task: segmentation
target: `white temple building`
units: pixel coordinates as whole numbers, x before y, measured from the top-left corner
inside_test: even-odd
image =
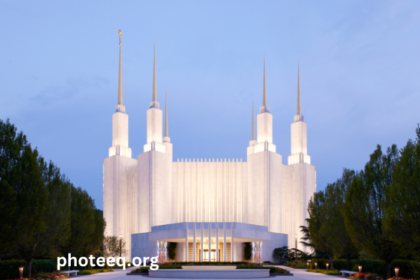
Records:
[[[299,242],[302,235],[300,228],[308,217],[307,208],[309,200],[316,190],[316,169],[307,153],[307,127],[300,109],[300,90],[298,73],[297,113],[291,126],[291,153],[287,159],[287,164],[283,164],[283,156],[277,153],[273,140],[273,118],[267,105],[265,83],[265,62],[263,78],[263,101],[256,119],[256,138],[254,132],[254,110],[252,114],[252,137],[247,150],[247,160],[223,159],[173,159],[173,149],[168,132],[167,102],[165,105],[165,124],[157,96],[156,79],[156,54],[154,59],[152,100],[146,114],[147,126],[147,136],[142,153],[133,158],[128,139],[129,130],[128,119],[123,102],[121,47],[120,40],[118,103],[112,119],[112,145],[109,149],[109,157],[103,160],[103,206],[106,223],[105,236],[121,236],[126,242],[126,258],[159,256],[160,262],[167,261],[166,250],[167,242],[177,242],[176,261],[243,261],[243,242],[253,242],[253,262],[272,261],[272,253],[275,248],[286,246],[306,251]]]

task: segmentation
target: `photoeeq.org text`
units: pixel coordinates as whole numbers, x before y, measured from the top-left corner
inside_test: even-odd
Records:
[[[97,266],[102,267],[106,265],[110,267],[116,265],[123,268],[123,270],[132,265],[136,267],[144,265],[145,267],[150,258],[150,270],[156,270],[159,268],[158,261],[158,257],[143,257],[143,260],[139,257],[133,257],[132,262],[127,264],[125,257],[116,257],[118,258],[110,257],[106,258],[102,257],[97,258],[93,256],[76,258],[77,257],[72,257],[69,252],[68,258],[64,257],[57,257],[57,269],[59,272],[61,267],[72,266],[78,266],[84,267],[89,264],[92,268]]]

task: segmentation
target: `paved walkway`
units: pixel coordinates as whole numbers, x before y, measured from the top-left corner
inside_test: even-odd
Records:
[[[176,278],[152,278],[147,276],[135,275],[125,275],[129,272],[134,269],[132,268],[124,270],[116,268],[114,272],[106,273],[101,273],[90,275],[80,275],[76,277],[80,280],[100,280],[104,279],[125,280],[134,280],[139,279],[144,280],[148,279],[149,280],[157,279],[166,280],[173,280]],[[265,278],[252,278],[258,280],[268,279],[285,280],[343,280],[347,278],[339,276],[331,276],[322,274],[306,272],[304,269],[295,269],[282,266],[278,266],[282,268],[289,270],[294,276],[281,276]],[[75,277],[71,277],[72,279],[77,278]]]

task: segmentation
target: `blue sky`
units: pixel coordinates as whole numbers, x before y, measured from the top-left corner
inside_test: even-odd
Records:
[[[75,185],[87,190],[102,209],[102,160],[107,157],[111,141],[112,117],[117,101],[118,69],[118,35],[114,28],[123,29],[123,57],[124,103],[130,119],[130,145],[136,158],[146,141],[146,111],[152,95],[153,42],[156,41],[158,100],[163,106],[165,87],[168,91],[169,135],[174,146],[174,158],[246,158],[246,151],[251,135],[251,106],[254,98],[257,112],[262,103],[262,74],[264,53],[266,58],[267,88],[267,101],[274,119],[274,141],[285,165],[290,151],[290,126],[296,111],[297,65],[300,61],[302,112],[308,125],[308,152],[317,168],[318,189],[322,189],[341,175],[342,168],[362,169],[377,144],[387,147],[394,143],[402,147],[408,139],[415,137],[415,129],[420,119],[420,1],[313,1],[24,1],[0,1],[0,119],[8,119],[28,136],[29,140],[45,158],[56,163]]]

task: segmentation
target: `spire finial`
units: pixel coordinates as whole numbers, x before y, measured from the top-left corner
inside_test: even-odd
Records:
[[[252,107],[252,139],[250,140],[255,140],[255,134],[254,119],[254,102],[253,100]]]
[[[265,71],[265,53],[264,56],[264,62],[263,77],[263,107],[267,106],[266,103],[266,86]]]
[[[165,96],[165,132],[164,137],[168,137],[168,118],[167,103],[167,88],[165,91],[166,95]]]
[[[298,65],[298,85],[297,92],[298,90],[297,95],[298,95],[297,98],[297,115],[301,115],[300,100],[300,81],[299,66],[299,62]]]
[[[153,100],[151,101],[156,102],[157,102],[157,97],[156,80],[156,53],[155,42],[154,45],[154,58],[153,75]]]
[[[123,89],[122,72],[122,59],[121,42],[121,38],[122,34],[121,29],[117,30],[117,31],[119,35],[119,73],[118,92],[118,105],[123,105]]]

